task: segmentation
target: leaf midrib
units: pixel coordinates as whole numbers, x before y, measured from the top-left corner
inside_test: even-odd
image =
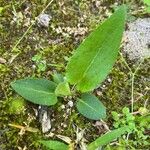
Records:
[[[31,90],[35,92],[41,93],[49,95],[49,94],[53,94],[55,93],[49,92],[38,90],[31,88],[26,88],[26,86],[21,87],[28,90]]]
[[[86,105],[93,110],[98,113],[100,113],[98,111],[86,103],[81,99],[80,100],[81,102]]]
[[[98,51],[92,60],[87,68],[84,72],[82,77],[81,78],[78,82],[77,84],[79,84],[86,75],[86,74],[91,67],[95,60],[99,54],[102,48],[106,45],[103,44],[111,37],[114,32],[116,32],[117,28],[114,30],[113,31],[113,32],[110,37],[110,33],[108,36],[109,38],[105,39],[107,38],[104,39],[101,45],[102,45],[101,48],[100,47]]]

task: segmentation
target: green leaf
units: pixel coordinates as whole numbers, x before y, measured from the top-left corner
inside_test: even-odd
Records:
[[[78,99],[77,106],[78,111],[84,116],[90,119],[97,120],[99,120],[106,117],[106,109],[104,105],[100,102],[98,98],[91,94],[82,94],[81,99]]]
[[[118,113],[116,111],[112,111],[111,114],[112,114],[112,118],[116,121],[119,121],[120,118]]]
[[[64,81],[64,79],[63,75],[58,73],[54,73],[53,77],[53,81],[58,84],[59,84],[59,83]]]
[[[126,133],[128,129],[128,127],[126,126],[124,127],[122,127],[117,129],[105,134],[98,138],[96,140],[89,144],[87,149],[90,150],[95,150],[99,147],[107,144],[118,138],[122,135]]]
[[[47,141],[43,140],[38,141],[45,146],[50,150],[69,150],[69,146],[66,144],[65,144],[62,142],[57,141],[53,140],[51,140]]]
[[[68,80],[70,84],[74,84],[78,87],[76,88],[82,92],[85,92],[93,90],[95,88],[105,79],[109,72],[112,68],[115,61],[117,57],[120,44],[125,25],[126,12],[126,8],[125,6],[121,6],[114,14],[101,25],[99,25],[95,31],[89,35],[77,49],[67,65],[66,74],[67,80]]]
[[[57,98],[55,94],[54,93],[56,86],[56,84],[55,83],[45,79],[40,79],[28,78],[26,79],[18,80],[14,82],[11,83],[12,88],[19,94],[26,99],[36,104],[44,105],[48,105],[47,106],[56,104],[57,100]]]
[[[150,5],[150,0],[143,0],[144,4],[148,5],[149,7]]]
[[[128,107],[124,107],[122,110],[123,114],[130,114],[130,111]]]
[[[70,87],[69,86],[68,82],[64,81],[60,83],[59,83],[56,88],[55,93],[56,95],[60,96],[64,96],[71,95]]]
[[[149,6],[145,8],[145,11],[148,13],[150,13],[150,6]]]

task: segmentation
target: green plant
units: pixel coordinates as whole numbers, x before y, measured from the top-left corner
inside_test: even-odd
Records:
[[[135,128],[135,121],[134,123],[135,118],[130,112],[129,108],[125,107],[122,109],[123,116],[122,114],[121,116],[115,111],[113,111],[112,114],[113,118],[115,121],[113,124],[114,127],[117,128],[121,127],[122,126],[127,125],[130,127],[129,130],[130,133],[130,128],[131,130]]]
[[[45,71],[47,66],[46,63],[46,61],[44,60],[42,60],[42,54],[36,54],[33,58],[32,56],[32,61],[34,61],[37,67],[37,70],[38,72]]]
[[[128,126],[124,126],[124,127],[119,128],[112,131],[101,136],[94,141],[88,145],[87,149],[90,150],[94,150],[100,147],[109,143],[118,138],[122,135],[126,133],[127,133],[128,129]]]
[[[19,114],[23,111],[24,111],[25,104],[24,100],[20,98],[15,98],[17,99],[11,99],[10,103],[9,104],[9,112],[13,114]]]
[[[69,150],[69,145],[65,144],[65,143],[53,140],[47,140],[49,141],[42,140],[40,141],[39,142],[45,146],[45,147],[56,150],[61,150],[59,149],[64,150]]]
[[[145,11],[148,13],[150,13],[150,0],[143,0],[143,2],[145,5]]]
[[[95,140],[89,144],[85,146],[85,149],[88,150],[97,150],[95,149],[100,148],[105,145],[120,137],[124,134],[127,133],[128,129],[128,126],[124,126],[124,127],[119,128],[109,132],[99,137]],[[46,141],[44,140],[40,140],[39,142],[49,149],[58,150],[74,150],[74,143],[72,143],[72,141],[69,143],[65,144],[65,143],[53,140]]]
[[[96,30],[89,35],[85,40],[77,49],[72,57],[69,62],[66,69],[66,75],[61,82],[57,84],[51,81],[44,79],[39,79],[31,78],[19,80],[11,83],[12,88],[26,99],[34,103],[42,105],[48,105],[48,106],[56,104],[57,100],[57,97],[62,96],[72,95],[71,90],[70,92],[69,84],[73,85],[73,90],[75,87],[77,91],[84,93],[81,98],[78,99],[77,104],[77,108],[79,112],[88,118],[96,120],[100,119],[105,118],[105,108],[102,103],[100,103],[98,99],[93,95],[85,93],[86,92],[90,92],[96,88],[104,80],[111,69],[117,57],[119,47],[124,29],[125,24],[126,10],[125,6],[122,6],[108,19],[101,25],[98,26]],[[37,61],[37,57],[36,57],[33,61]],[[95,110],[95,105],[97,107]],[[39,61],[39,56],[38,59]]]
[[[106,117],[106,110],[105,106],[101,103],[97,97],[91,93],[94,89],[98,87],[104,80],[112,68],[114,63],[117,58],[118,52],[124,29],[125,25],[126,14],[126,10],[125,6],[121,6],[113,15],[102,24],[98,26],[96,30],[91,33],[77,49],[71,58],[67,65],[66,69],[66,73],[65,77],[60,74],[53,74],[53,82],[46,79],[42,79],[30,78],[18,80],[11,83],[12,88],[19,94],[26,99],[36,104],[45,105],[50,106],[56,104],[59,98],[65,96],[72,96],[76,97],[81,94],[80,98],[77,98],[77,104],[76,102],[77,109],[82,115],[90,119],[97,120],[102,119]],[[98,146],[94,147],[95,144],[92,144],[88,147],[93,147],[95,148],[109,142],[125,133],[126,131],[126,126],[124,130],[118,130],[110,132],[111,138],[107,140],[107,136],[103,138],[105,142],[103,143],[99,142],[99,140],[96,141],[96,145]],[[119,133],[117,135],[113,133]],[[55,145],[55,141],[52,145]],[[72,88],[69,87],[72,86]]]
[[[126,148],[129,149],[135,149],[140,147],[140,146],[144,147],[145,146],[149,146],[149,141],[148,143],[149,137],[145,131],[150,129],[150,118],[149,111],[145,108],[141,107],[137,112],[130,113],[130,112],[129,108],[125,107],[122,110],[122,114],[118,114],[116,111],[112,112],[112,114],[114,121],[113,126],[116,128],[120,128],[126,125],[129,127],[128,130],[128,136],[123,138],[123,139],[118,140],[120,141],[119,143],[120,147]],[[131,139],[129,138],[132,137]]]

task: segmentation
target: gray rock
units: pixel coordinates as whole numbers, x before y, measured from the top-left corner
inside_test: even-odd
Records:
[[[37,21],[38,25],[44,27],[48,27],[49,25],[50,19],[51,21],[51,16],[47,14],[40,14],[38,17]]]
[[[42,129],[43,134],[44,133],[48,132],[51,128],[51,121],[50,114],[48,110],[48,107],[46,106],[39,106],[38,114],[39,118],[39,122],[41,123]]]
[[[135,21],[128,24],[128,28],[129,28],[126,32],[125,30],[124,37],[125,41],[124,44],[123,53],[127,55],[130,60],[134,60],[139,61],[145,58],[146,58],[150,57],[150,18],[146,18],[142,19],[140,18]]]

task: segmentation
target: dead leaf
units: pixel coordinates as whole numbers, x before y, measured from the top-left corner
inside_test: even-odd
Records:
[[[40,131],[39,130],[35,128],[24,126],[26,127],[19,125],[13,124],[9,124],[9,126],[17,128],[21,130],[22,131],[36,132]]]

